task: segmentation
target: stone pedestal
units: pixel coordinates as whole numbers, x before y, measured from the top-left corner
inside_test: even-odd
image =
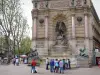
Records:
[[[79,56],[77,59],[78,66],[81,67],[85,68],[89,67],[89,62],[88,58],[84,58]]]
[[[52,47],[50,55],[54,57],[67,57],[65,58],[70,57],[71,53],[71,52],[68,47],[69,46],[60,45],[56,45]]]

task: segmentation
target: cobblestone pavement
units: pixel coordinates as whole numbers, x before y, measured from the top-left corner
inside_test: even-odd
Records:
[[[63,74],[54,73],[50,73],[50,71],[46,71],[45,68],[41,67],[37,67],[37,69],[38,73],[34,75],[100,75],[100,68],[96,67],[90,68],[81,68],[64,71],[66,72]],[[30,73],[30,67],[22,64],[20,66],[16,66],[12,65],[4,66],[0,65],[0,75],[32,75],[34,74]]]

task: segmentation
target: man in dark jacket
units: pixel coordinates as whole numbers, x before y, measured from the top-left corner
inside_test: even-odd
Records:
[[[54,59],[51,59],[50,62],[50,72],[54,72]]]
[[[71,63],[69,58],[68,61],[68,69],[71,69],[70,63]]]

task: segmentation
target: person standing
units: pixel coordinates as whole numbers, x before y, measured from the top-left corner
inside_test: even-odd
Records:
[[[14,57],[12,60],[13,65],[15,66],[16,60]]]
[[[61,60],[63,61],[63,68],[65,71],[65,59]]]
[[[55,68],[54,71],[54,72],[58,73],[59,67],[59,63],[57,58],[54,63]]]
[[[68,69],[71,69],[70,63],[71,63],[69,58],[68,61]]]
[[[68,60],[66,58],[65,63],[65,70],[67,70],[68,66]]]
[[[31,73],[37,73],[35,68],[36,66],[36,62],[33,58],[31,65]]]
[[[54,59],[51,59],[50,62],[50,72],[54,72]]]
[[[60,72],[61,73],[63,74],[64,72],[64,65],[63,60],[60,60],[59,64]]]
[[[19,60],[20,64],[23,62],[21,61],[22,59],[20,56]]]
[[[19,66],[19,60],[20,59],[16,58],[16,65]]]
[[[46,62],[46,70],[49,70],[49,59],[47,57]]]

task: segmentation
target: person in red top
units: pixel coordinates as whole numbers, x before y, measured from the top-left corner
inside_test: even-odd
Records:
[[[98,59],[98,65],[100,69],[100,59]]]
[[[31,65],[31,73],[36,73],[35,66],[36,66],[36,62],[33,58]]]

